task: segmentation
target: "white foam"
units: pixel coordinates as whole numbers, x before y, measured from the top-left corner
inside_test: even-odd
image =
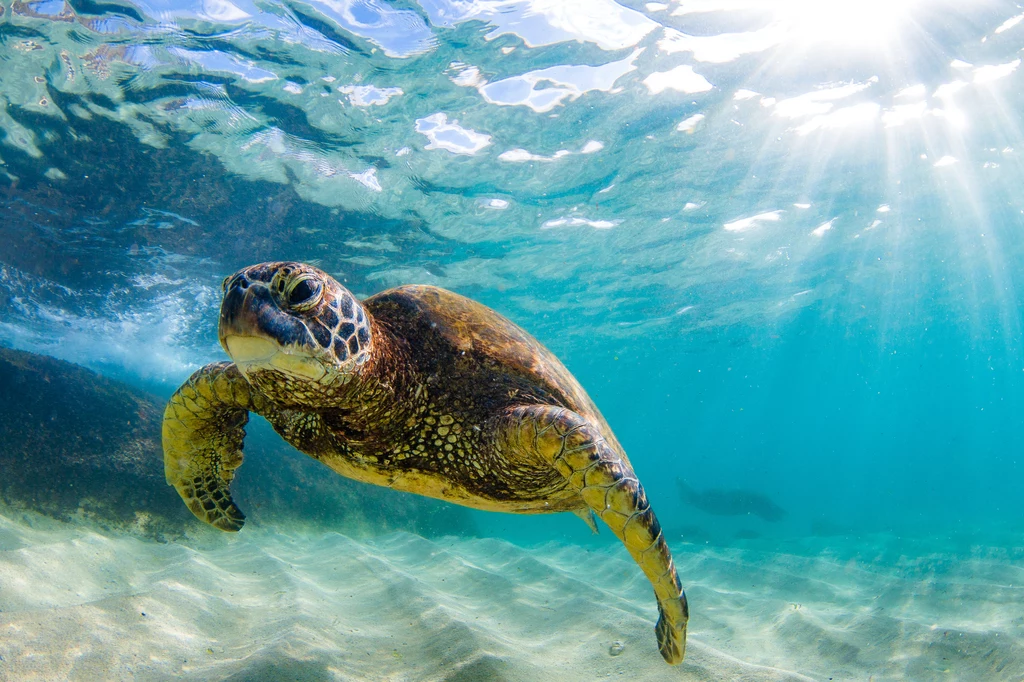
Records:
[[[704,120],[705,116],[704,114],[699,113],[690,116],[679,123],[676,127],[676,131],[689,133],[693,133],[700,122]]]
[[[486,37],[491,39],[508,34],[517,36],[529,47],[539,47],[569,41],[588,42],[606,50],[620,50],[634,46],[660,25],[638,11],[627,8],[612,0],[418,0],[435,26],[450,28],[469,21],[480,21],[493,27]]]
[[[478,67],[472,66],[458,65],[456,75],[450,77],[450,80],[455,84],[461,87],[479,87],[487,83],[487,79],[483,77]]]
[[[135,275],[130,295],[122,297],[96,292],[77,291],[7,266],[0,266],[0,289],[11,297],[10,313],[0,324],[0,341],[17,348],[47,354],[91,368],[122,373],[147,381],[178,383],[194,369],[219,355],[216,340],[200,333],[215,317],[221,292],[215,286],[172,275],[188,263],[181,257],[157,252],[150,256],[157,271]],[[159,272],[161,261],[176,264],[167,272]]]
[[[816,228],[810,233],[811,235],[819,238],[823,237],[825,233],[831,230],[836,219],[834,217],[828,221],[820,225]]]
[[[377,177],[377,168],[370,168],[360,173],[351,172],[347,175],[369,189],[378,192],[382,192],[382,187]]]
[[[549,229],[565,227],[570,227],[587,226],[595,229],[604,230],[614,228],[622,222],[621,220],[592,220],[577,216],[572,217],[553,219],[547,221],[542,225],[542,229]]]
[[[591,91],[614,92],[617,79],[636,69],[634,61],[642,53],[642,49],[637,49],[624,59],[596,66],[582,65],[560,65],[532,71],[481,85],[477,89],[487,102],[503,106],[525,106],[539,113],[547,112],[562,104],[566,99],[574,100]]]
[[[926,87],[922,84],[917,84],[903,89],[894,95],[894,98],[923,98],[926,94]]]
[[[889,110],[882,112],[881,119],[885,127],[894,127],[902,125],[908,122],[921,119],[927,112],[927,103],[923,100],[912,104],[898,105]]]
[[[975,68],[973,72],[973,81],[980,84],[992,82],[1006,77],[1010,75],[1021,65],[1021,59],[1016,59],[1010,62],[1001,64],[982,66]]]
[[[781,43],[785,37],[785,33],[775,24],[759,30],[740,33],[728,33],[706,36],[689,35],[675,29],[667,28],[658,43],[659,50],[664,53],[691,52],[695,60],[708,63],[725,63],[733,61],[744,55],[762,52]]]
[[[859,104],[841,108],[823,115],[816,116],[795,129],[800,134],[805,135],[818,130],[844,128],[871,123],[879,117],[880,107],[877,103],[866,102]]]
[[[504,162],[521,163],[530,161],[547,162],[553,162],[574,154],[567,149],[562,149],[555,152],[550,156],[545,156],[532,153],[525,149],[519,148],[503,152],[498,158]],[[595,140],[590,140],[576,153],[585,155],[600,152],[604,147],[603,143]]]
[[[723,227],[726,231],[735,232],[742,232],[757,227],[760,223],[767,222],[776,222],[781,220],[782,210],[775,210],[736,220],[724,224]]]
[[[491,144],[491,136],[460,126],[457,121],[448,122],[446,114],[440,112],[416,120],[415,130],[428,138],[429,142],[425,148],[429,150],[440,149],[456,154],[467,155],[473,155]]]
[[[877,80],[873,78],[868,81],[818,89],[805,94],[775,102],[774,115],[790,118],[795,118],[825,114],[832,110],[835,101],[848,98],[871,87]]]
[[[704,92],[712,89],[713,85],[703,76],[695,72],[691,65],[681,65],[665,72],[654,72],[647,76],[643,82],[648,88],[651,94],[658,94],[668,89],[690,94]]]
[[[545,156],[534,154],[524,149],[520,149],[507,150],[498,156],[499,160],[515,163],[521,163],[529,161],[552,162],[567,156],[571,153],[567,150],[559,150],[550,156]]]
[[[360,107],[381,106],[386,104],[393,98],[404,94],[403,89],[396,87],[385,87],[381,88],[371,85],[358,85],[350,84],[338,88],[339,92],[348,96],[350,104]]]
[[[1024,18],[1024,14],[1020,14],[1012,17],[1003,22],[1001,25],[994,30],[994,34],[1000,34],[1018,25]]]
[[[960,91],[968,85],[965,81],[958,80],[940,85],[932,95],[937,99],[951,99],[953,95]]]

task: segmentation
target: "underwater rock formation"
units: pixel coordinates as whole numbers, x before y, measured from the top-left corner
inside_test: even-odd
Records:
[[[150,533],[178,533],[200,526],[165,481],[161,443],[163,400],[73,364],[40,355],[0,347],[0,499],[11,506],[34,510],[60,519],[87,517],[104,524]],[[426,535],[472,533],[473,525],[465,509],[427,499],[344,480],[287,446],[263,424],[251,424],[246,446],[246,465],[235,481],[236,496],[252,519],[269,523],[298,521],[361,536],[391,530],[405,530]]]
[[[7,503],[32,509],[61,519],[77,515],[93,516],[108,521],[145,524],[155,516],[182,526],[189,518],[178,507],[176,496],[164,483],[160,450],[160,430],[162,407],[156,399],[83,368],[45,356],[0,348],[0,495]]]

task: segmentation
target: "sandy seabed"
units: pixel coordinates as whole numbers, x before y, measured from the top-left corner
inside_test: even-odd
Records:
[[[164,543],[19,515],[0,516],[0,680],[386,680],[390,681],[591,680],[1019,680],[1024,678],[1024,564],[1012,550],[974,549],[957,556],[934,553],[907,558],[896,539],[860,542],[855,557],[845,558],[808,540],[799,553],[677,545],[673,550],[692,606],[687,660],[678,669],[665,666],[656,650],[653,626],[657,613],[650,587],[619,545],[595,549],[559,544],[524,548],[496,539],[434,539],[399,533],[360,542],[339,534],[252,527],[234,536],[202,535],[190,543]]]

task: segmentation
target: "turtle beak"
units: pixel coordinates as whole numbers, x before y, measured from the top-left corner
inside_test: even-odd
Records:
[[[315,348],[312,344],[305,326],[291,315],[279,308],[266,282],[250,280],[243,271],[226,280],[224,297],[222,302],[218,334],[221,345],[244,375],[250,370],[273,368],[292,375],[318,381],[327,374],[323,364],[314,357]]]
[[[259,281],[250,282],[241,272],[228,281],[221,307],[219,326],[219,336],[222,346],[233,355],[225,340],[231,337],[252,337],[261,338],[276,345],[281,349],[304,349],[309,345],[309,339],[305,326],[291,315],[279,308],[267,284]]]
[[[269,291],[263,283],[251,283],[241,272],[225,280],[219,323],[219,338],[222,346],[231,354],[225,340],[230,337],[254,335],[258,330],[259,310],[274,304]]]

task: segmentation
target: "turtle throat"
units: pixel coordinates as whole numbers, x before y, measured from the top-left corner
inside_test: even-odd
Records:
[[[240,335],[229,335],[224,337],[224,346],[240,371],[246,376],[260,370],[276,370],[299,380],[306,380],[321,383],[335,373],[320,360],[312,356],[303,348],[291,349],[280,345],[274,340],[258,336]]]

